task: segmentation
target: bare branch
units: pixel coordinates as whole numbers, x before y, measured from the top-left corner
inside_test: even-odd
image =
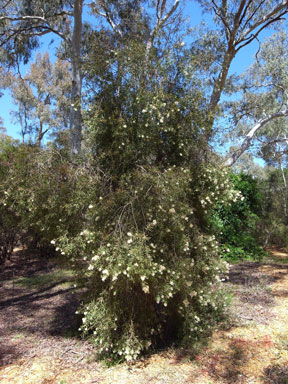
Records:
[[[279,5],[273,9],[270,13],[266,15],[261,19],[256,22],[251,26],[244,31],[243,36],[242,34],[244,40],[248,35],[249,35],[257,28],[264,23],[265,27],[266,26],[270,24],[279,18],[280,15],[279,14],[275,20],[274,20],[275,16],[280,13],[282,17],[287,11],[288,4],[288,0],[283,0],[280,5]],[[269,23],[266,23],[265,22],[265,20],[270,20],[268,19],[272,19],[273,21],[269,21]],[[281,11],[283,10],[285,10],[282,14]],[[262,26],[261,31],[263,28]],[[257,35],[258,37],[258,32]]]
[[[262,1],[257,8],[256,6],[254,10],[247,19],[242,28],[243,31],[249,23],[253,18],[262,5],[265,3],[265,0],[262,0]],[[251,3],[249,2],[246,7],[245,11],[243,13],[243,18],[241,18],[240,22],[240,26],[243,20],[246,14]]]
[[[123,34],[121,30],[114,20],[108,8],[103,4],[102,6],[104,11],[104,12],[99,11],[99,9],[95,8],[94,11],[96,14],[100,16],[105,18],[111,27],[113,31],[119,35],[121,37],[123,37]]]
[[[159,12],[159,8],[161,0],[157,0],[156,7],[156,15],[157,19],[160,19],[161,17]]]
[[[244,43],[240,45],[239,45],[235,52],[237,52],[242,48],[247,45],[251,43],[253,40],[258,39],[258,37],[262,30],[263,30],[269,26],[271,24],[277,21],[280,21],[282,18],[286,13],[286,11],[282,12],[277,18],[271,19],[266,23],[254,34],[253,34],[249,37],[244,38],[240,39],[239,40],[236,44],[236,45],[241,43],[242,42]]]
[[[43,16],[38,16],[34,15],[36,16],[0,16],[0,21],[5,21],[5,20],[13,22],[20,21],[40,21],[44,23],[49,23],[48,19]],[[52,16],[55,17],[62,16],[66,15],[69,16],[73,16],[73,13],[69,12],[63,11],[61,12]]]
[[[225,28],[225,32],[227,41],[229,41],[229,39],[231,35],[231,31],[229,26],[226,20],[223,16],[216,3],[215,0],[212,0],[212,4],[214,5],[213,9],[215,14],[220,18]],[[224,10],[222,9],[221,9],[222,11]]]
[[[164,13],[167,1],[168,0],[164,0],[162,1],[161,10],[160,17],[161,19]]]
[[[48,33],[49,32],[53,32],[64,40],[68,42],[69,42],[69,39],[63,34],[58,30],[57,30],[51,26],[49,20],[44,18],[45,17],[37,16],[19,16],[15,17],[5,16],[1,16],[0,21],[5,21],[5,20],[13,22],[21,21],[26,22],[33,21],[40,22],[40,24],[35,24],[26,29],[34,30],[32,29],[43,29],[43,35]],[[35,32],[35,36],[41,36],[42,32],[36,31]],[[17,31],[22,32],[20,31],[25,31],[26,27],[22,27],[24,28]],[[17,29],[10,29],[12,31],[16,33]],[[59,16],[64,14],[60,13]],[[31,32],[31,35],[29,34],[30,37],[33,33]]]
[[[175,0],[173,5],[170,10],[165,16],[162,20],[161,25],[163,25],[172,15],[177,9],[180,3],[180,0]]]
[[[0,21],[5,21],[5,20],[14,22],[15,21],[37,21],[46,22],[45,18],[40,16],[18,16],[14,17],[8,16],[1,16],[0,19]]]
[[[175,0],[173,5],[171,8],[163,18],[164,9],[165,11],[166,0],[162,0],[164,1],[161,4],[161,8],[159,18],[157,15],[157,21],[155,25],[155,26],[151,32],[147,42],[146,45],[146,49],[145,60],[147,61],[151,49],[153,45],[154,40],[160,28],[164,26],[167,21],[173,14],[177,9],[180,3],[180,0]],[[157,7],[158,11],[156,11],[158,14],[160,5],[160,1],[161,0],[157,1]]]
[[[250,146],[253,139],[256,133],[264,126],[271,121],[275,119],[288,116],[288,109],[285,109],[287,110],[277,112],[269,115],[268,116],[264,118],[259,120],[252,128],[245,137],[240,147],[233,154],[229,156],[229,158],[225,160],[224,165],[227,166],[232,166],[239,158]]]

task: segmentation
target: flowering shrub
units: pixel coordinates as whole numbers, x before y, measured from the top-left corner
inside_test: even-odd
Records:
[[[221,277],[227,266],[219,257],[219,246],[215,237],[208,231],[205,223],[209,215],[208,209],[219,199],[224,202],[238,198],[239,193],[232,190],[227,173],[219,169],[206,168],[197,173],[187,168],[172,167],[160,172],[157,168],[146,169],[142,167],[122,177],[116,189],[100,179],[90,179],[90,188],[93,194],[81,195],[83,215],[78,221],[78,230],[72,235],[66,231],[51,241],[58,251],[72,260],[81,281],[87,289],[86,303],[81,309],[83,323],[80,329],[97,347],[101,355],[112,356],[116,359],[133,360],[152,345],[169,340],[177,340],[187,345],[207,331],[221,315],[225,304],[221,296],[219,288]],[[76,189],[73,198],[79,201]]]
[[[85,287],[86,293],[83,305],[79,310],[82,315],[82,325],[80,329],[95,345],[101,356],[110,356],[117,360],[132,360],[150,348],[173,340],[187,346],[208,331],[225,312],[225,302],[220,290],[221,280],[228,265],[219,258],[220,247],[210,225],[213,210],[217,204],[227,205],[242,198],[241,194],[233,189],[227,171],[210,166],[194,168],[175,166],[159,168],[139,166],[125,173],[116,180],[89,164],[73,166],[57,152],[43,151],[20,147],[15,152],[1,184],[2,202],[19,218],[19,227],[38,235],[41,244],[51,247],[69,262],[79,277],[79,284]]]

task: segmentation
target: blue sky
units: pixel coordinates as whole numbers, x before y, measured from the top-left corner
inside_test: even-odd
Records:
[[[7,134],[12,136],[16,138],[20,138],[19,131],[20,133],[21,128],[16,124],[11,121],[11,110],[15,109],[13,102],[10,95],[8,91],[4,92],[4,96],[0,98],[0,115],[4,121],[4,125],[7,131]],[[241,73],[253,63],[254,56],[257,51],[258,47],[257,41],[243,48],[239,53],[232,63],[230,73]],[[197,2],[193,1],[188,1],[185,10],[185,14],[189,17],[191,26],[195,26],[199,24],[203,18],[209,24],[213,23],[211,16],[207,15],[207,14],[203,16],[200,8]],[[48,49],[52,60],[55,52],[55,47],[47,47],[50,40],[50,37],[46,37],[42,42],[41,51],[44,52]],[[271,31],[264,31],[261,36],[262,39],[267,36],[271,34]],[[25,72],[29,66],[22,66],[22,76]]]

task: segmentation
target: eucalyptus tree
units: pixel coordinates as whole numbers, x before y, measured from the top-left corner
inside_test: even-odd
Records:
[[[260,155],[264,157],[266,161],[272,160],[278,150],[280,157],[286,149],[288,140],[287,122],[288,110],[288,39],[287,32],[283,31],[275,34],[263,43],[254,63],[243,76],[242,91],[242,98],[232,104],[232,111],[236,128],[233,133],[242,139],[242,144],[226,160],[226,165],[233,165],[243,153],[250,148],[252,143],[257,143],[260,151]]]
[[[273,25],[279,24],[286,16],[288,12],[288,1],[270,0],[197,0],[200,3],[204,10],[213,14],[216,28],[216,33],[214,37],[217,42],[217,52],[214,52],[215,62],[210,64],[214,69],[213,78],[211,85],[211,91],[207,107],[207,127],[206,136],[209,141],[213,132],[213,125],[219,109],[219,104],[222,93],[230,84],[228,80],[228,74],[233,60],[242,48],[257,40],[263,30]],[[211,41],[213,34],[209,33],[205,35],[202,56],[211,55],[211,48],[207,42],[207,40]],[[207,47],[209,52],[204,52]]]
[[[48,52],[42,55],[38,53],[34,63],[32,63],[26,75],[23,77],[19,74],[15,76],[10,76],[10,88],[12,97],[17,110],[10,111],[14,117],[14,119],[20,124],[23,143],[28,136],[28,141],[41,147],[44,137],[47,133],[51,134],[60,130],[68,128],[70,98],[71,96],[71,77],[67,62],[58,58],[53,66],[51,62]]]
[[[21,60],[27,63],[33,50],[39,46],[39,38],[50,33],[61,39],[70,62],[72,75],[70,119],[71,154],[79,154],[81,150],[82,132],[82,116],[81,112],[82,100],[82,85],[83,75],[81,55],[90,52],[86,41],[83,45],[83,39],[93,32],[93,28],[83,28],[83,12],[84,6],[90,7],[94,16],[105,17],[105,21],[112,28],[112,32],[119,38],[123,40],[129,35],[138,36],[142,27],[147,36],[147,57],[157,34],[168,21],[178,6],[180,0],[176,0],[170,9],[166,11],[169,2],[162,0],[156,2],[157,21],[154,28],[147,33],[147,26],[142,16],[145,12],[142,6],[149,2],[138,0],[117,1],[111,0],[92,1],[76,0],[53,0],[48,2],[43,0],[6,0],[0,4],[0,36],[1,62],[8,64],[14,64]]]
[[[59,37],[67,47],[70,56],[72,77],[71,86],[70,130],[71,144],[71,154],[79,154],[81,150],[82,126],[81,106],[82,86],[81,59],[82,29],[83,0],[52,0],[48,2],[43,0],[3,0],[0,6],[0,32],[1,62],[14,65],[21,60],[27,63],[33,50],[39,46],[39,38],[44,35],[51,34]]]

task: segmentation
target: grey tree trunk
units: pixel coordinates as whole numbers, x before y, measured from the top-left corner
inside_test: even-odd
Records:
[[[72,70],[72,80],[71,99],[70,122],[70,149],[71,155],[79,155],[81,152],[82,130],[81,98],[82,94],[82,84],[81,61],[82,16],[83,6],[83,0],[74,0],[74,23],[72,41],[72,46],[71,44],[72,52],[71,58]]]

